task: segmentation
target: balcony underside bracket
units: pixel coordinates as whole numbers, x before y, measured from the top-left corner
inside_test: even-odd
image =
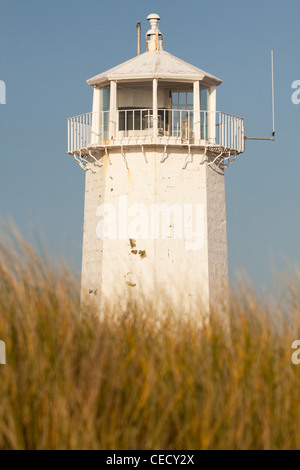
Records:
[[[98,162],[100,161],[92,154],[90,150],[89,151],[89,156],[94,160],[94,164],[99,167],[100,167],[104,166]]]
[[[164,163],[168,158],[169,156],[167,152],[167,147],[165,144],[164,149],[163,156],[160,163]]]
[[[105,154],[110,165],[112,165],[112,164],[109,153],[108,148],[109,147],[105,147]]]
[[[144,148],[144,147],[145,146],[141,145],[142,152],[146,163],[148,164],[150,162],[148,162]]]
[[[184,171],[187,167],[189,163],[193,163],[193,156],[191,152],[191,147],[189,144],[188,149],[188,154],[185,161],[185,165],[184,165],[183,169]],[[189,162],[189,158],[190,156],[190,160]]]
[[[121,153],[123,157],[126,167],[127,170],[129,170],[128,162],[127,161],[123,146],[121,148]]]

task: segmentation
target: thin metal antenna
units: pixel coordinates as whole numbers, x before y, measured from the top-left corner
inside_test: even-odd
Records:
[[[275,141],[275,97],[274,78],[274,51],[272,48],[271,53],[271,64],[272,84],[272,130],[272,136],[271,138],[253,137],[249,137],[245,136],[244,139],[247,140],[260,140],[271,141]]]
[[[272,105],[273,123],[273,136],[275,140],[275,98],[274,79],[274,51],[272,48],[271,53],[271,58],[272,76]]]

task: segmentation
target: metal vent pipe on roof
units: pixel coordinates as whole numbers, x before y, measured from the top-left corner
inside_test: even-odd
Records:
[[[160,16],[157,14],[153,13],[149,15],[148,15],[147,19],[150,23],[151,29],[149,30],[148,31],[146,35],[147,51],[158,51],[163,49],[163,36],[161,32],[159,31],[158,26],[158,21],[160,20]]]
[[[137,26],[136,24],[137,30],[137,55],[140,55],[141,53],[141,22],[137,22]]]

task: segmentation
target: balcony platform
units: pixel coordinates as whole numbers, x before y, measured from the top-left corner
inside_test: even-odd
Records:
[[[205,149],[213,154],[230,157],[231,155],[236,156],[244,151],[244,127],[242,118],[219,112],[201,112],[197,114],[189,110],[159,110],[156,123],[154,121],[151,108],[150,110],[120,110],[116,122],[110,121],[109,112],[91,113],[74,117],[68,119],[68,153],[85,159],[94,152],[115,148],[156,146],[167,147],[177,147],[191,149]]]
[[[101,152],[110,149],[125,149],[129,147],[151,147],[156,146],[161,147],[189,149],[205,149],[210,152],[216,154],[221,154],[225,155],[242,153],[242,151],[239,152],[233,149],[203,141],[198,143],[188,142],[183,142],[178,139],[174,140],[165,138],[159,139],[127,139],[125,138],[118,141],[105,141],[100,144],[92,144],[85,148],[66,152],[70,155],[74,155],[82,157],[88,157],[91,152]]]

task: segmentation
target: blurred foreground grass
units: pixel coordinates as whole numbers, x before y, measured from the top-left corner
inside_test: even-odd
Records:
[[[52,266],[50,261],[44,261],[17,235],[3,238],[0,244],[0,339],[7,343],[7,366],[0,366],[0,449],[213,449],[300,449],[300,368],[291,364],[291,343],[300,337],[299,323],[300,303],[299,283],[290,281],[280,295],[285,297],[284,308],[274,301],[272,309],[266,307],[250,287],[242,285],[238,294],[231,296],[230,321],[230,335],[223,330],[218,311],[212,314],[210,324],[201,329],[192,320],[183,322],[174,319],[175,313],[166,303],[163,314],[154,310],[151,305],[128,305],[127,313],[118,322],[100,321],[92,310],[80,311],[78,287],[67,269]]]

